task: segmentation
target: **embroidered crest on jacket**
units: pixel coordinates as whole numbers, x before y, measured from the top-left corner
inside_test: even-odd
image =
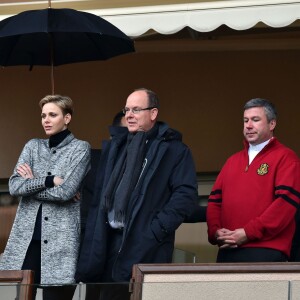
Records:
[[[267,163],[263,163],[257,170],[257,174],[262,176],[268,173],[268,171],[269,165]]]

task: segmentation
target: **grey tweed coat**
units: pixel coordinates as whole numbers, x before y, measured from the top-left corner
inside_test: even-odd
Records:
[[[90,162],[90,145],[86,142],[77,139],[70,133],[57,147],[49,148],[49,139],[32,139],[25,146],[20,156],[16,166],[26,163],[30,165],[34,175],[34,179],[23,179],[15,170],[9,181],[9,189],[12,196],[22,196],[14,223],[0,265],[0,269],[11,270],[17,270],[22,268],[24,259],[33,234],[37,215],[40,205],[42,205],[41,266],[41,284],[67,284],[75,282],[74,275],[78,256],[80,237],[80,203],[72,199],[80,189],[81,184],[89,168]],[[63,178],[64,182],[59,186],[51,188],[46,188],[45,181],[47,175],[54,175]]]

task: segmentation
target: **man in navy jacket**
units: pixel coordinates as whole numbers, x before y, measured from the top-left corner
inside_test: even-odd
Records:
[[[131,277],[132,265],[139,263],[171,263],[174,246],[175,231],[195,210],[197,206],[197,184],[196,173],[192,156],[188,147],[182,143],[181,133],[169,128],[167,124],[157,121],[159,106],[158,99],[155,93],[143,88],[134,91],[127,99],[124,111],[128,132],[114,136],[104,151],[105,155],[99,165],[94,193],[94,203],[99,203],[98,207],[91,208],[86,227],[86,231],[81,250],[76,277],[77,281],[88,282],[128,282]],[[117,299],[112,293],[119,291],[114,284],[110,290],[106,299]],[[120,299],[129,299],[129,292],[121,293]]]

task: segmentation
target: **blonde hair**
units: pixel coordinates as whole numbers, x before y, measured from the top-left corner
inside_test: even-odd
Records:
[[[69,114],[72,115],[73,113],[73,102],[71,98],[66,96],[56,95],[47,95],[42,99],[40,100],[39,105],[41,109],[42,109],[45,104],[49,103],[53,103],[60,107],[63,113],[63,115]]]

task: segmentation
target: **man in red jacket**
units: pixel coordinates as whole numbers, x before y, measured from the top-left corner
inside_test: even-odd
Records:
[[[276,124],[277,114],[274,105],[263,99],[251,99],[244,107],[244,125],[245,149],[235,154],[228,159],[218,176],[210,196],[207,211],[208,237],[211,244],[218,244],[219,248],[217,262],[270,262],[287,261],[290,254],[292,240],[295,229],[295,214],[300,202],[300,162],[295,152],[281,144],[273,135]]]

